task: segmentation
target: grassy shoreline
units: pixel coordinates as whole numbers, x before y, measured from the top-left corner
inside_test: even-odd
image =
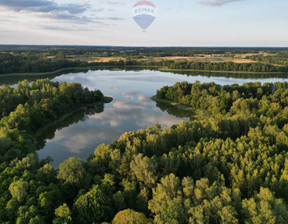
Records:
[[[49,75],[51,75],[67,71],[71,70],[74,71],[72,70],[84,69],[82,70],[86,69],[90,69],[88,67],[84,68],[85,67],[67,67],[69,68],[64,68],[49,72],[30,73],[14,73],[0,74],[0,77],[13,76],[28,76],[26,75],[32,76]]]
[[[0,74],[0,77],[20,76],[28,76],[26,75],[33,76],[50,75],[54,75],[54,74],[68,72],[70,71],[81,70],[85,71],[86,70],[91,70],[99,68],[110,68],[114,66],[88,66],[86,67],[69,67],[60,69],[53,71],[48,72],[30,73],[14,73]]]
[[[233,71],[211,70],[203,70],[185,69],[170,69],[166,67],[162,67],[158,69],[159,71],[168,72],[191,72],[214,73],[221,73],[238,74],[253,74],[262,75],[269,74],[286,75],[284,74],[288,75],[288,73],[282,72],[253,72],[237,71]]]
[[[195,110],[191,107],[178,103],[165,99],[163,99],[159,98],[155,95],[151,97],[152,100],[156,102],[165,103],[178,108],[178,109],[188,111],[195,112]]]
[[[191,112],[194,118],[197,119],[205,119],[209,117],[210,115],[203,110],[195,109],[192,107],[188,106],[175,102],[165,99],[163,99],[159,98],[155,95],[151,97],[152,100],[156,102],[168,104],[169,105],[178,108],[180,110]]]
[[[95,66],[77,67],[71,67],[63,68],[53,71],[48,72],[44,72],[30,73],[32,72],[24,73],[12,73],[0,74],[0,77],[25,76],[30,75],[28,76],[33,76],[50,75],[54,75],[58,73],[62,73],[64,74],[65,72],[81,70],[85,71],[86,70],[102,69],[109,68],[113,70],[122,70],[126,68],[142,68],[144,69],[151,68],[155,69],[156,67],[158,71],[159,66],[134,66],[136,65],[131,66],[127,66],[123,68],[119,67],[117,67],[110,65],[106,65],[108,66]]]

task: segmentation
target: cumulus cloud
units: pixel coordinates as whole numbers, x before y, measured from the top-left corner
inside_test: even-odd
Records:
[[[55,20],[70,21],[77,23],[83,23],[98,22],[97,19],[88,17],[82,15],[91,7],[88,1],[81,2],[74,4],[75,3],[64,4],[60,4],[55,1],[49,0],[0,0],[0,8],[6,10],[13,11],[19,13],[29,13],[35,16],[42,18],[47,18]]]
[[[220,6],[231,3],[236,2],[245,1],[243,0],[204,0],[200,2],[202,3],[200,4],[211,6]]]

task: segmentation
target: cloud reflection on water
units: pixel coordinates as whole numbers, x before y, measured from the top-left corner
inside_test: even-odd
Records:
[[[105,109],[102,113],[91,115],[84,121],[56,131],[53,140],[48,140],[44,149],[38,152],[41,159],[48,155],[52,157],[55,160],[53,164],[57,166],[62,161],[71,156],[77,156],[84,159],[88,158],[89,155],[93,153],[96,146],[103,143],[108,144],[117,139],[126,131],[135,131],[142,128],[156,124],[160,124],[164,129],[180,122],[182,119],[173,116],[155,109],[155,103],[148,97],[140,94],[134,102],[129,102],[122,100],[116,100],[112,105],[112,107]],[[143,103],[152,104],[147,108]],[[136,103],[140,100],[140,103]]]
[[[124,128],[133,125],[133,130],[135,130],[156,124],[160,124],[164,129],[178,123],[184,119],[175,117],[166,113],[159,111],[159,109],[155,110],[154,109],[155,106],[147,107],[145,105],[137,103],[131,103],[124,101],[117,101],[113,103],[113,108],[104,109],[106,110],[103,113],[91,115],[90,118],[97,120],[104,125],[104,124],[108,124],[112,127],[118,127],[122,126],[121,129],[126,129]],[[154,104],[154,102],[148,97],[142,95],[138,97],[140,97],[140,102]]]

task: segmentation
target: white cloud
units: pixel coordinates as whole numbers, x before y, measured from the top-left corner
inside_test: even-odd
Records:
[[[117,5],[125,5],[125,3],[120,1],[116,1],[106,0],[100,0],[101,3],[105,3],[110,5],[114,5],[112,6]]]

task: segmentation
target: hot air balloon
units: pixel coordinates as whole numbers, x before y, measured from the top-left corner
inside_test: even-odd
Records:
[[[156,17],[155,18],[156,7],[152,2],[143,0],[145,1],[140,1],[136,3],[133,7],[133,18],[135,21],[143,30],[144,31],[152,24]]]

